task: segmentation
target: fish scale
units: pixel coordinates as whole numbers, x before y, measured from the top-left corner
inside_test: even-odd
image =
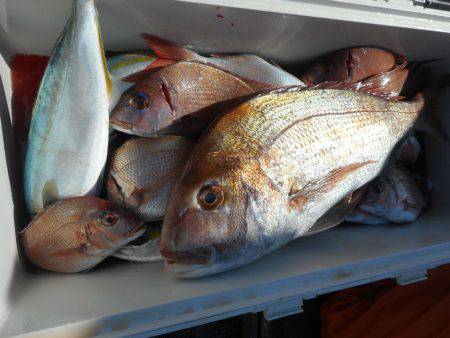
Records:
[[[155,138],[138,138],[127,142],[116,151],[111,161],[111,167],[107,185],[109,198],[117,203],[121,203],[126,207],[132,209],[146,221],[162,219],[165,213],[167,201],[177,178],[193,146],[193,142],[188,139],[177,136],[162,136]]]
[[[216,120],[202,137],[192,154],[180,179],[177,183],[168,205],[161,238],[161,253],[168,260],[167,269],[180,277],[197,277],[231,269],[255,260],[296,238],[329,228],[341,222],[354,205],[349,195],[379,174],[395,145],[411,128],[423,106],[423,99],[421,95],[412,101],[390,101],[367,94],[347,90],[292,88],[263,94],[242,104]],[[201,191],[208,191],[213,198],[206,202]],[[210,252],[209,257],[198,252]]]
[[[326,197],[328,203],[326,208],[338,202],[347,192],[356,190],[368,180],[367,175],[376,176],[383,167],[386,156],[394,146],[395,142],[383,140],[392,140],[392,134],[386,124],[374,125],[372,121],[383,120],[387,113],[375,113],[379,116],[367,116],[361,112],[346,116],[345,121],[335,115],[320,116],[296,125],[285,133],[272,144],[269,151],[262,157],[272,159],[263,167],[264,173],[274,180],[279,180],[285,191],[289,191],[290,177],[300,177],[300,186],[316,181],[330,173],[337,165],[345,167],[355,163],[373,163],[350,176],[339,184],[339,190],[333,189],[334,198]],[[317,220],[314,216],[322,212],[309,212],[308,208],[324,210],[323,206],[316,202],[326,196],[318,195],[313,199],[309,199],[301,211],[300,219],[304,215],[310,213],[313,219],[303,219],[298,223],[310,226]],[[352,147],[338,147],[324,140],[335,140],[339,137],[339,144],[352,144]],[[335,126],[344,121],[346,126],[340,130],[336,130]],[[281,151],[291,154],[289,158],[277,156]],[[311,137],[309,130],[316,137]],[[298,231],[303,234],[304,229]],[[333,156],[325,156],[330,153]],[[301,167],[296,163],[302,163]],[[353,132],[358,129],[358,133]],[[361,135],[366,135],[362,139]]]
[[[249,84],[237,77],[221,70],[210,66],[195,62],[180,62],[168,67],[161,72],[170,87],[175,89],[171,91],[173,101],[176,103],[176,114],[181,116],[208,106],[214,103],[240,96],[250,94],[256,90]],[[209,85],[199,88],[197,81],[192,81],[193,77],[197,78],[199,83],[206,83]]]
[[[199,133],[211,123],[216,117],[230,106],[235,106],[243,98],[269,88],[278,88],[271,83],[262,83],[252,80],[248,80],[228,71],[207,63],[196,61],[181,61],[156,71],[148,74],[122,95],[121,99],[111,114],[111,125],[118,130],[128,133],[146,137],[161,135],[165,133],[186,134],[192,128],[192,133]],[[136,101],[141,102],[145,98],[142,109],[135,105]],[[189,118],[198,119],[193,122],[187,122]]]

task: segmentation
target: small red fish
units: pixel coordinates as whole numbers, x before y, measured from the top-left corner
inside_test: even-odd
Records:
[[[111,126],[115,129],[130,134],[148,137],[164,134],[166,129],[170,128],[182,118],[217,104],[244,97],[257,92],[267,87],[267,85],[245,80],[211,65],[200,63],[196,61],[182,61],[153,72],[125,92],[112,112],[110,118]],[[211,109],[208,114],[203,117],[210,122],[223,110],[219,109]]]
[[[54,203],[38,214],[25,229],[21,231],[20,236],[22,246],[27,257],[31,262],[41,268],[51,271],[69,273],[83,272],[92,268],[121,247],[142,235],[145,231],[142,225],[142,221],[136,216],[111,202],[93,197],[87,196],[66,199]]]
[[[196,133],[211,122],[227,108],[234,107],[236,99],[248,96],[266,89],[272,89],[287,86],[305,86],[302,81],[278,67],[255,55],[238,55],[205,57],[187,49],[174,45],[167,41],[159,38],[144,34],[143,36],[160,59],[171,59],[178,62],[156,71],[145,70],[127,78],[137,83],[122,95],[121,99],[111,114],[111,124],[113,128],[126,133],[146,137],[160,135],[168,132],[177,134]],[[199,113],[200,117],[196,116],[195,124],[189,119],[192,113]],[[197,126],[196,130],[192,130],[193,125]],[[184,123],[180,123],[182,118]]]

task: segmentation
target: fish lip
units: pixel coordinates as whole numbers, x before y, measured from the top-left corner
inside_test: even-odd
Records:
[[[126,122],[120,120],[110,119],[110,125],[113,129],[123,133],[130,134],[142,137],[154,137],[158,136],[158,134],[153,132],[143,132],[136,128],[133,124]]]
[[[133,125],[130,123],[112,118],[110,120],[110,125],[116,130],[127,133],[128,132],[133,131]]]
[[[185,261],[178,261],[175,259],[167,258],[167,252],[161,252],[165,260],[165,267],[168,272],[176,274],[181,274],[185,273],[212,265],[216,260],[217,255],[214,247],[210,246],[198,248],[193,251],[199,251],[204,252],[199,254],[199,255],[207,256],[203,253],[206,251],[208,255],[203,263],[200,258],[196,261],[191,262]],[[184,252],[173,252],[174,256]]]
[[[204,265],[202,264],[192,264],[174,263],[170,263],[166,261],[165,262],[165,271],[177,277],[189,277],[185,275],[188,274],[194,271],[196,271],[200,269],[206,268],[212,265],[214,263]]]
[[[134,237],[134,239],[135,239],[141,236],[145,233],[146,229],[143,225],[143,224],[140,225],[132,229],[127,233],[127,237],[130,238]]]

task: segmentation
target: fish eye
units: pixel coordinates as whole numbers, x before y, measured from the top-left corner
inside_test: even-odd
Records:
[[[148,95],[144,93],[138,93],[131,97],[130,99],[128,103],[129,103],[129,105],[138,110],[145,110],[149,108],[150,104],[150,99]]]
[[[117,223],[118,218],[116,215],[109,211],[104,211],[101,217],[101,222],[104,226],[108,227],[113,226]]]
[[[217,186],[209,185],[204,187],[199,191],[197,199],[199,204],[202,208],[207,210],[216,209],[221,206],[224,200],[224,194],[222,189]]]
[[[378,195],[382,194],[384,190],[383,187],[381,183],[377,183],[375,184],[371,187],[371,191],[375,194]]]

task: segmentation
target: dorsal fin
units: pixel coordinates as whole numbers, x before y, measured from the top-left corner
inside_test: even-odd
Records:
[[[151,48],[159,58],[167,59],[175,61],[192,60],[200,60],[203,58],[196,53],[185,48],[177,46],[166,40],[149,34],[144,33],[140,36],[149,44]]]

